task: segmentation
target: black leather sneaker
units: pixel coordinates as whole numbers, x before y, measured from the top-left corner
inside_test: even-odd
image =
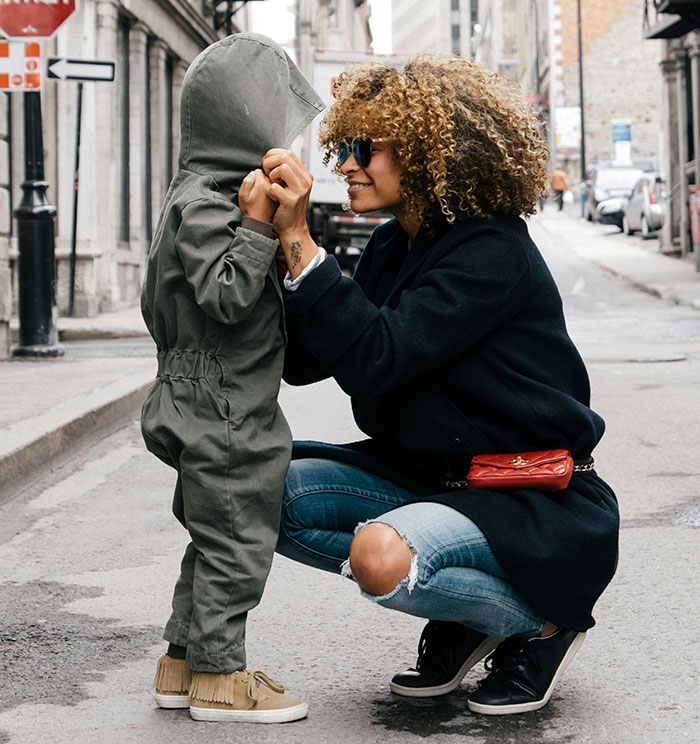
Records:
[[[490,715],[501,715],[533,711],[543,707],[549,700],[555,685],[584,641],[585,633],[560,628],[548,637],[523,638],[515,637],[504,640],[485,662],[485,668],[491,672],[486,678],[478,683],[478,689],[467,699],[468,708],[474,712]]]
[[[455,689],[469,670],[496,648],[500,641],[484,634],[468,628],[459,623],[430,620],[424,628],[419,642],[417,666],[397,674],[392,679],[390,685],[391,691],[400,695],[412,697],[422,697],[443,695]]]

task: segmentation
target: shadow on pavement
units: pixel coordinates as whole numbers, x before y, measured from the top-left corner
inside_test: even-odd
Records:
[[[550,739],[545,731],[551,734],[551,724],[555,721],[560,722],[562,714],[555,701],[551,701],[544,709],[530,713],[506,716],[484,716],[470,713],[466,707],[466,691],[462,689],[438,698],[409,698],[375,699],[372,703],[374,709],[371,720],[373,725],[381,726],[391,731],[402,732],[423,738],[447,734],[468,737],[478,737],[482,741],[498,743],[515,742],[519,744],[539,744]],[[564,744],[575,741],[575,733],[567,734],[557,731],[556,744]]]

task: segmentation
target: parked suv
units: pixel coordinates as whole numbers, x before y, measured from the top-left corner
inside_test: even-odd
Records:
[[[598,163],[590,167],[584,186],[585,207],[584,212],[586,219],[594,222],[596,218],[596,207],[600,202],[617,197],[628,198],[635,184],[644,175],[643,167],[606,165]]]

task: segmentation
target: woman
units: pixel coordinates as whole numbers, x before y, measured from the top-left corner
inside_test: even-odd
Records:
[[[383,606],[430,619],[421,637],[417,667],[395,675],[390,689],[407,696],[439,695],[454,690],[468,670],[490,653],[489,674],[467,700],[472,712],[507,714],[542,708],[593,623],[592,606],[615,572],[619,513],[613,492],[593,471],[591,454],[605,429],[602,419],[589,408],[589,384],[584,365],[567,333],[557,288],[520,215],[532,214],[547,185],[547,152],[533,114],[507,82],[469,61],[422,55],[400,71],[377,62],[344,72],[337,82],[336,101],[321,125],[321,142],[347,182],[351,209],[358,213],[382,209],[395,217],[374,231],[351,281],[313,242],[304,219],[312,178],[292,152],[269,150],[262,164],[272,183],[268,193],[279,202],[274,221],[289,272],[285,284],[289,340],[284,375],[290,384],[307,384],[332,375],[351,397],[355,420],[369,440],[342,446],[298,442],[287,480],[278,552],[307,564],[353,577],[367,597]],[[483,453],[517,453],[558,448],[571,451],[577,467],[565,491],[465,489],[470,458]]]

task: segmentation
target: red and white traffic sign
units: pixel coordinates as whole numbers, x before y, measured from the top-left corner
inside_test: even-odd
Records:
[[[0,0],[0,31],[10,38],[46,38],[52,36],[68,17],[76,10],[76,0]]]
[[[0,90],[31,90],[40,88],[41,77],[40,66],[40,60],[41,52],[39,43],[35,42],[11,41],[0,41]]]

